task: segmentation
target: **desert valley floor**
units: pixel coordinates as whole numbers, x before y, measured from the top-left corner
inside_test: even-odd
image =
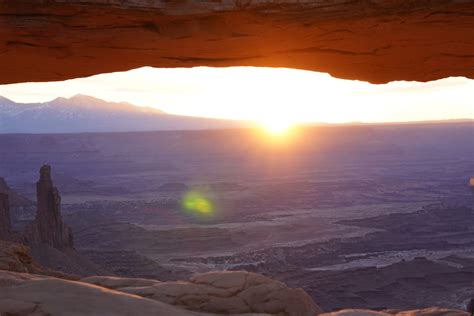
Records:
[[[33,252],[33,256],[44,265],[78,275],[105,274],[174,280],[188,278],[192,273],[226,269],[255,271],[305,289],[324,310],[354,307],[377,309],[410,309],[429,306],[439,306],[463,309],[473,294],[474,264],[474,193],[469,186],[469,180],[474,174],[474,127],[472,122],[462,123],[307,127],[297,131],[292,141],[286,144],[266,140],[267,136],[253,129],[81,134],[18,134],[0,135],[0,174],[18,195],[11,201],[14,226],[19,229],[34,217],[35,182],[39,166],[45,163],[52,165],[55,184],[61,192],[63,217],[72,230],[76,247],[80,254],[96,265],[96,271],[55,253]],[[183,211],[183,196],[190,192],[197,192],[212,202],[213,212],[199,215]]]

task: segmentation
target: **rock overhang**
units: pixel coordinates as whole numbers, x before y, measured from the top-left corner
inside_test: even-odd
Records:
[[[474,77],[474,1],[470,0],[366,0],[362,1],[336,0],[329,1],[315,0],[293,1],[245,0],[195,1],[118,0],[0,0],[0,84],[34,81],[56,81],[142,67],[249,66],[284,67],[326,72],[336,77],[382,83],[398,80],[428,81],[453,76]]]

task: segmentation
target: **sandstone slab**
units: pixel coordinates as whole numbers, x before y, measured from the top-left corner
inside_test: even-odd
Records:
[[[123,292],[137,295],[195,311],[222,314],[257,313],[262,313],[276,315],[301,316],[313,316],[323,311],[314,303],[311,297],[302,290],[289,288],[283,283],[258,274],[240,271],[214,272],[197,275],[188,281],[168,282],[158,282],[151,285],[139,286],[143,281],[135,281],[131,279],[109,278],[105,277],[97,278],[86,278],[81,281],[111,287]]]
[[[195,316],[204,314],[188,311],[160,302],[125,293],[112,290],[84,283],[49,277],[3,271],[0,271],[0,314],[27,315],[59,315],[63,316],[92,315],[126,315]]]

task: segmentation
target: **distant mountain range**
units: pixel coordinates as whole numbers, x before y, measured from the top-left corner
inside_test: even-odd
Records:
[[[109,102],[93,97],[82,95],[77,95],[70,98],[57,98],[49,102],[39,103],[17,103],[4,97],[0,96],[0,133],[65,133],[88,132],[115,132],[138,131],[169,130],[183,130],[229,128],[248,126],[246,122],[172,115],[156,109],[136,106],[132,104],[123,102],[119,103]]]

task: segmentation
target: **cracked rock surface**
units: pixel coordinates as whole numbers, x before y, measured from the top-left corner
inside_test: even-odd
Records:
[[[322,312],[303,291],[291,289],[282,283],[265,277],[261,275],[244,272],[215,272],[198,275],[187,282],[161,282],[154,280],[97,276],[74,281],[48,276],[0,270],[0,314],[14,316],[34,315],[45,316],[115,315],[204,316],[218,315],[263,316],[277,315],[282,316],[314,316]],[[320,315],[333,316],[468,316],[468,312],[432,307],[424,309],[408,311],[377,311],[350,309]],[[201,312],[201,310],[213,310],[213,312]]]
[[[82,279],[82,281],[114,289],[119,291],[144,297],[195,311],[222,314],[262,313],[276,315],[303,316],[312,316],[322,312],[309,295],[301,289],[293,289],[288,287],[283,283],[258,274],[241,271],[231,272],[213,272],[196,275],[188,281],[166,282],[109,277],[93,277]]]
[[[206,315],[179,309],[170,305],[136,296],[84,283],[42,276],[4,271],[0,271],[0,315],[33,315],[37,316],[56,315],[132,315],[189,316]]]

